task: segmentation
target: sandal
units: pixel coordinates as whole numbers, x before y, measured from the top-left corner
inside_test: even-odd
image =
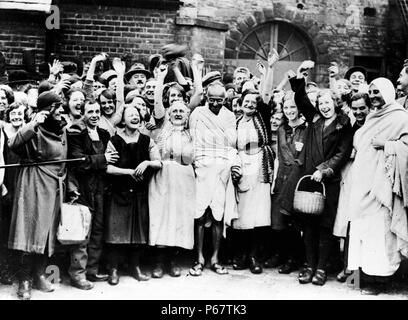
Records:
[[[318,269],[315,273],[315,274],[312,280],[312,283],[315,285],[323,286],[326,282],[327,278],[327,275],[325,271],[321,269]]]
[[[228,274],[228,270],[224,267],[218,263],[214,263],[212,264],[210,269],[216,273],[220,275],[223,275]]]
[[[195,276],[201,276],[204,268],[204,264],[199,262],[195,262],[193,266],[193,267],[190,268],[189,273],[190,275]]]

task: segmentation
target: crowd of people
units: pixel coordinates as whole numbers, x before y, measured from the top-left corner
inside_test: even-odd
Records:
[[[314,61],[304,61],[296,71],[287,70],[278,86],[274,86],[274,68],[279,60],[278,52],[272,49],[265,64],[258,62],[256,71],[240,66],[231,75],[213,71],[204,74],[205,62],[200,53],[187,60],[185,47],[169,44],[158,54],[150,57],[148,69],[138,61],[127,70],[125,62],[102,53],[94,56],[80,75],[76,70],[64,70],[64,64],[58,60],[49,65],[49,77],[37,83],[14,83],[3,76],[0,91],[1,278],[1,284],[10,285],[17,279],[19,299],[31,299],[32,288],[51,293],[55,289],[45,271],[51,257],[62,247],[70,257],[68,271],[72,286],[84,290],[91,290],[95,282],[104,281],[118,286],[123,265],[138,282],[161,277],[166,273],[173,277],[181,276],[178,252],[193,250],[195,258],[188,272],[191,276],[201,276],[205,267],[221,276],[237,270],[249,269],[253,274],[261,274],[264,268],[277,268],[282,275],[297,272],[299,284],[325,285],[329,272],[335,272],[338,281],[344,282],[354,270],[361,270],[364,292],[376,294],[383,291],[408,253],[407,209],[408,205],[408,114],[406,110],[408,94],[408,63],[403,66],[396,88],[388,78],[378,78],[368,83],[367,70],[358,66],[351,67],[342,79],[336,62],[328,68],[329,82],[325,89],[308,80]],[[57,232],[62,202],[83,204],[89,208],[92,216],[91,225],[86,241],[65,246],[58,241]],[[293,205],[301,188],[308,194],[324,196],[320,212],[309,212]],[[147,248],[153,262],[151,269],[146,267]],[[109,70],[101,70],[101,63],[110,66]],[[21,163],[18,167],[6,165]]]

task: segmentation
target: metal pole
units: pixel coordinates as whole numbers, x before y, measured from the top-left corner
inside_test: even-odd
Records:
[[[84,161],[87,159],[85,157],[81,158],[72,159],[54,160],[41,162],[25,163],[8,164],[6,165],[0,165],[0,169],[5,168],[23,167],[38,166],[54,164],[59,164],[63,163],[76,162]]]

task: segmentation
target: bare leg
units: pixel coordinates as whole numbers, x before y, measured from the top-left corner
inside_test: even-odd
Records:
[[[222,236],[223,228],[223,222],[213,221],[212,228],[212,233],[213,251],[214,249],[213,254],[211,258],[211,265],[218,263],[218,254],[220,246],[220,241]]]
[[[197,251],[197,261],[200,263],[205,264],[205,261],[203,253],[204,235],[204,223],[200,221],[197,221],[196,226],[196,231]]]

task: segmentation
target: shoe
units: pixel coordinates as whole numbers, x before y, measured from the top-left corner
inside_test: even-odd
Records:
[[[233,263],[232,266],[234,270],[243,270],[248,268],[248,265],[245,257],[239,257],[241,258],[236,258]]]
[[[312,282],[313,275],[314,273],[312,268],[308,267],[307,267],[299,273],[298,280],[300,284],[306,284]]]
[[[154,268],[152,272],[152,278],[158,279],[162,278],[164,274],[163,265],[162,263],[157,263]]]
[[[263,271],[261,264],[257,261],[255,257],[250,257],[249,260],[249,268],[251,272],[251,273],[256,274],[261,274]]]
[[[93,289],[94,285],[89,281],[85,279],[82,279],[78,280],[71,280],[71,284],[72,286],[82,290],[89,290]]]
[[[172,277],[179,277],[181,274],[181,268],[173,261],[170,262],[169,275]]]
[[[327,279],[327,276],[326,271],[319,269],[317,269],[314,276],[313,275],[312,283],[315,285],[323,286],[325,283]]]
[[[267,268],[275,268],[281,265],[282,261],[281,257],[277,254],[276,254],[264,262],[264,267]]]
[[[108,274],[87,274],[86,276],[87,280],[91,281],[92,282],[103,282],[108,280],[109,276]]]
[[[142,272],[139,266],[135,266],[133,270],[132,275],[136,280],[141,281],[146,281],[150,279],[150,276],[147,275]]]
[[[278,272],[281,274],[289,274],[298,269],[298,264],[294,261],[289,259],[289,260],[278,269]]]
[[[347,279],[352,273],[345,272],[343,269],[336,277],[336,280],[339,282],[344,283],[348,280]]]
[[[30,300],[31,298],[31,289],[32,291],[31,281],[29,280],[20,280],[19,283],[19,285],[17,293],[18,298],[22,300]]]
[[[34,287],[39,290],[43,292],[53,292],[55,289],[53,285],[45,276],[46,275],[41,275],[37,277],[36,278],[34,282]]]
[[[387,289],[385,285],[384,284],[376,283],[375,284],[371,283],[370,284],[364,285],[361,289],[360,291],[362,295],[378,295],[382,293],[386,293],[387,291]]]
[[[303,274],[308,267],[308,265],[309,264],[305,263],[299,268],[299,277]]]
[[[362,286],[360,290],[361,294],[364,295],[376,296],[382,293],[387,293],[389,289],[385,283],[374,283],[370,282],[366,283],[362,282],[361,285]]]
[[[115,268],[113,268],[109,271],[108,282],[111,285],[117,285],[119,283],[119,279],[118,270]]]

